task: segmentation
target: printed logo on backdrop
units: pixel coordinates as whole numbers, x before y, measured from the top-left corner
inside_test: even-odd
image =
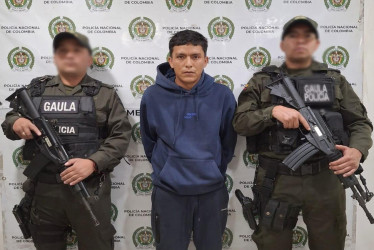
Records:
[[[23,159],[23,154],[22,154],[24,145],[15,149],[12,155],[13,162],[16,167],[22,169],[26,168],[30,163],[30,161],[26,160]]]
[[[132,182],[132,186],[133,190],[136,195],[150,195],[152,192],[153,188],[153,184],[151,176],[151,174],[147,173],[142,173],[135,176]]]
[[[129,29],[130,35],[133,40],[144,41],[148,41],[153,39],[155,34],[156,28],[154,22],[150,19],[146,17],[137,17],[131,21],[129,25]]]
[[[111,206],[111,210],[110,212],[111,216],[111,220],[114,222],[115,222],[118,216],[118,209],[112,202]]]
[[[8,9],[12,11],[28,11],[30,8],[32,4],[32,0],[5,0],[5,3]]]
[[[139,249],[144,249],[153,248],[154,246],[154,239],[151,227],[141,227],[134,231],[132,238],[134,246]]]
[[[191,8],[193,0],[166,0],[166,4],[169,10],[175,12],[183,12],[187,11]]]
[[[243,160],[246,167],[251,168],[256,168],[258,164],[258,155],[256,154],[250,154],[246,149],[243,154]]]
[[[347,10],[350,4],[351,0],[324,0],[326,8],[330,11],[343,11]]]
[[[262,47],[253,47],[247,51],[244,58],[247,69],[258,70],[262,69],[264,67],[269,65],[271,61],[271,56],[268,50]]]
[[[324,51],[323,55],[323,59],[324,63],[328,64],[331,68],[340,69],[345,69],[349,61],[349,55],[348,51],[344,48],[340,46],[331,46]]]
[[[52,38],[53,39],[58,33],[63,32],[74,32],[76,31],[76,27],[74,23],[71,19],[67,17],[62,16],[60,17],[56,17],[50,21],[49,26],[49,33]]]
[[[132,95],[136,98],[141,98],[145,91],[149,86],[153,85],[155,81],[154,80],[153,78],[147,75],[138,75],[140,76],[136,76],[131,82],[131,86],[130,84]]]
[[[245,0],[246,4],[248,9],[252,11],[267,11],[269,9],[272,2],[272,0]]]
[[[208,32],[211,39],[217,41],[230,41],[234,33],[235,27],[233,23],[229,18],[223,17],[216,17],[211,20],[208,25]]]
[[[226,86],[230,88],[230,89],[232,92],[234,88],[234,84],[232,79],[226,75],[218,75],[214,76],[214,78],[215,82]]]
[[[230,193],[233,187],[233,180],[231,176],[227,174],[226,175],[225,185],[228,191],[228,193]]]
[[[222,237],[222,247],[223,249],[227,249],[231,247],[233,240],[233,235],[232,231],[228,228],[226,227]]]
[[[9,52],[8,57],[8,63],[11,69],[15,71],[30,71],[33,67],[35,62],[33,53],[27,48],[25,47],[16,47]]]
[[[108,48],[104,47],[95,47],[93,50],[92,54],[93,56],[93,63],[91,66],[92,69],[99,71],[105,71],[113,68],[115,58],[114,55]]]
[[[134,142],[142,144],[140,143],[142,143],[141,139],[140,126],[140,122],[138,122],[134,124],[132,128],[132,133],[131,131],[132,138],[134,141]]]
[[[87,7],[88,7],[90,11],[108,11],[110,8],[112,4],[113,0],[86,0]]]
[[[303,228],[299,226],[297,226],[297,227],[293,229],[293,248],[301,248],[305,246],[307,242],[308,238],[308,234],[306,230]]]
[[[78,241],[77,235],[75,231],[73,229],[72,231],[68,233],[67,238],[67,249],[76,249],[76,248]]]

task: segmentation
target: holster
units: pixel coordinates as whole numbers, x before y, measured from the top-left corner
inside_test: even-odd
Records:
[[[277,231],[281,231],[287,229],[293,229],[296,224],[298,219],[298,215],[301,209],[302,208],[294,206],[287,202],[277,200],[271,198],[274,190],[276,178],[277,177],[280,166],[278,163],[272,163],[270,167],[266,169],[264,178],[260,184],[255,184],[252,189],[254,197],[254,202],[257,207],[258,214],[260,215],[260,225],[266,228]],[[266,165],[267,162],[264,162],[264,157],[259,157],[260,165]]]
[[[12,211],[18,223],[24,238],[27,239],[31,237],[31,232],[30,228],[31,218],[30,216],[33,197],[35,192],[35,184],[31,179],[27,179],[23,184],[23,190],[25,194],[24,198],[21,200],[19,204],[14,206],[13,211]]]

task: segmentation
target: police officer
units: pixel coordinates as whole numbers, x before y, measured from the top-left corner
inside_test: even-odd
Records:
[[[47,162],[42,170],[33,181],[35,186],[31,210],[31,219],[30,228],[35,247],[39,250],[65,250],[68,232],[73,229],[78,237],[78,247],[82,250],[108,250],[114,248],[113,238],[115,231],[110,219],[111,209],[111,182],[109,174],[124,156],[128,146],[131,128],[126,112],[116,92],[112,86],[103,83],[87,75],[87,69],[93,62],[90,45],[87,37],[79,33],[62,32],[58,34],[53,40],[54,62],[58,72],[58,76],[46,76],[33,79],[27,87],[28,91],[41,114],[53,124],[61,138],[63,143],[71,158],[65,165],[67,169],[62,172],[52,162]],[[5,135],[12,140],[27,139],[24,151],[35,150],[31,140],[41,134],[37,127],[29,120],[15,110],[8,112],[2,126]],[[78,195],[74,195],[69,186],[74,185],[83,180],[90,195],[96,195],[99,199],[92,204],[93,211],[101,224],[96,228],[81,202]],[[31,165],[44,163],[31,161]]]
[[[267,211],[261,218],[259,227],[252,236],[258,248],[267,250],[280,249],[284,250],[292,248],[292,233],[300,211],[307,226],[310,250],[339,250],[344,249],[346,233],[345,192],[336,175],[341,174],[348,176],[354,173],[361,162],[365,160],[372,143],[371,137],[372,127],[364,107],[350,85],[338,70],[331,69],[325,64],[314,61],[313,56],[319,45],[317,23],[311,19],[303,16],[293,18],[284,25],[280,46],[286,57],[285,61],[280,67],[270,66],[255,74],[240,95],[233,123],[234,127],[238,134],[246,136],[248,151],[259,154],[259,165],[255,179],[254,195],[261,213]],[[292,77],[300,94],[304,99],[305,103],[322,114],[331,129],[338,144],[336,148],[342,151],[343,157],[330,163],[322,154],[315,155],[296,171],[292,171],[279,163],[298,146],[303,143],[299,128],[310,130],[308,124],[298,111],[286,106],[282,100],[272,97],[266,85],[271,82],[281,73]],[[344,140],[347,131],[350,139]],[[279,215],[276,220],[272,215]]]

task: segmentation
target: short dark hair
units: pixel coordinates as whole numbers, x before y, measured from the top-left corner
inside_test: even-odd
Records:
[[[191,30],[184,30],[176,33],[172,36],[169,42],[169,50],[170,56],[172,56],[173,48],[176,46],[186,45],[190,44],[196,46],[201,46],[204,52],[205,57],[207,53],[208,43],[207,39],[201,34],[195,31]]]

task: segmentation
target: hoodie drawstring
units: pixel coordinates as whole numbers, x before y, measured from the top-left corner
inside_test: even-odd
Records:
[[[177,107],[177,122],[175,126],[174,127],[173,141],[173,145],[175,145],[176,140],[176,136],[177,128],[179,127],[180,119],[180,104],[183,97],[183,93],[184,92],[180,91],[179,99],[178,100],[177,105],[176,109]]]
[[[195,120],[197,120],[198,122],[199,118],[199,107],[198,96],[199,98],[198,93],[198,88],[196,88],[196,93],[197,94],[193,95],[194,103],[194,109],[196,116]]]

